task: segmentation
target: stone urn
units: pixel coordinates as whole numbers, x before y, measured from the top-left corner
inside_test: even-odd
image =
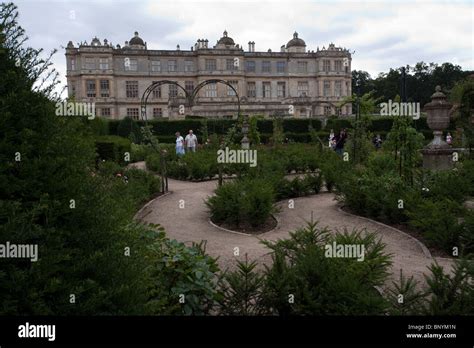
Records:
[[[436,85],[436,91],[431,97],[431,102],[425,104],[424,109],[427,114],[427,123],[430,129],[433,130],[434,138],[432,142],[427,146],[433,148],[449,148],[449,145],[442,139],[443,131],[449,127],[450,120],[450,116],[449,112],[453,105],[447,101],[446,95],[441,92],[441,87]]]
[[[453,105],[447,101],[446,95],[441,92],[441,86],[436,86],[435,92],[431,97],[431,102],[424,105],[424,110],[427,114],[427,121],[429,128],[433,131],[434,139],[422,150],[423,158],[423,167],[433,170],[451,169],[454,165],[453,158],[453,150],[443,139],[443,131],[449,127],[450,119],[450,111]]]

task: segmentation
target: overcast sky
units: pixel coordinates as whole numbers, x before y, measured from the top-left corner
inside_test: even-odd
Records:
[[[61,79],[65,82],[65,66],[64,47],[70,39],[74,44],[83,41],[90,42],[94,36],[122,46],[137,30],[150,49],[175,49],[178,43],[182,49],[188,49],[200,38],[208,39],[210,45],[214,45],[224,31],[246,50],[248,41],[255,41],[256,51],[278,50],[291,39],[295,30],[306,42],[308,51],[331,43],[354,50],[352,68],[367,71],[374,77],[390,68],[414,64],[420,61],[440,63],[447,62],[460,65],[463,69],[474,70],[474,49],[473,45],[474,13],[472,1],[310,1],[301,0],[245,1],[214,0],[210,1],[194,0],[137,0],[133,1],[117,0],[85,0],[79,1],[57,0],[16,0],[20,14],[20,23],[27,31],[30,46],[48,51],[55,48],[59,50],[54,59],[55,68],[61,73]]]

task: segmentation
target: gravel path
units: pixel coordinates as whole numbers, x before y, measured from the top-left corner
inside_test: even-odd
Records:
[[[258,260],[260,264],[271,261],[267,248],[260,243],[260,239],[273,240],[286,238],[289,232],[301,227],[313,216],[313,220],[319,220],[320,226],[329,226],[331,230],[358,229],[366,228],[369,232],[376,232],[386,245],[386,252],[392,254],[391,278],[398,279],[400,268],[406,276],[413,275],[419,282],[424,280],[423,274],[429,273],[427,267],[435,261],[447,269],[451,269],[452,260],[443,258],[433,258],[421,242],[401,231],[368,219],[349,214],[341,210],[337,204],[332,193],[321,193],[316,195],[294,199],[294,209],[289,209],[287,200],[277,203],[281,210],[276,216],[279,222],[278,226],[273,230],[256,236],[252,236],[225,231],[212,225],[209,221],[209,215],[204,201],[208,196],[212,195],[217,185],[217,181],[210,181],[197,183],[180,181],[169,179],[169,187],[171,192],[150,202],[140,210],[136,217],[146,222],[157,223],[164,227],[169,237],[187,243],[205,240],[207,244],[206,252],[215,257],[219,257],[219,264],[223,269],[233,267],[235,258],[244,259],[246,253],[251,260]],[[234,256],[235,247],[239,247],[239,256]]]

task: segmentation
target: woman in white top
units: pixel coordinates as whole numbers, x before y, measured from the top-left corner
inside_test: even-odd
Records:
[[[176,137],[176,154],[180,156],[184,154],[184,140],[182,136],[181,137],[180,132],[177,132],[175,133]]]
[[[333,141],[335,134],[334,136],[334,132],[332,128],[330,131],[329,140],[329,147],[332,148],[334,147],[334,143]]]

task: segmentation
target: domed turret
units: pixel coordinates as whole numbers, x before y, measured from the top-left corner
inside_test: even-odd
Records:
[[[305,52],[306,45],[305,41],[300,38],[298,38],[298,34],[296,31],[293,35],[293,39],[292,39],[287,43],[286,47],[288,51],[293,52]]]
[[[223,33],[223,37],[220,38],[217,43],[219,46],[219,44],[226,45],[231,45],[231,46],[235,45],[235,44],[234,40],[230,37],[228,37],[228,35],[227,31],[224,31]]]
[[[129,41],[129,46],[132,48],[145,48],[145,42],[139,36],[138,32],[137,31],[134,33],[134,37]]]

